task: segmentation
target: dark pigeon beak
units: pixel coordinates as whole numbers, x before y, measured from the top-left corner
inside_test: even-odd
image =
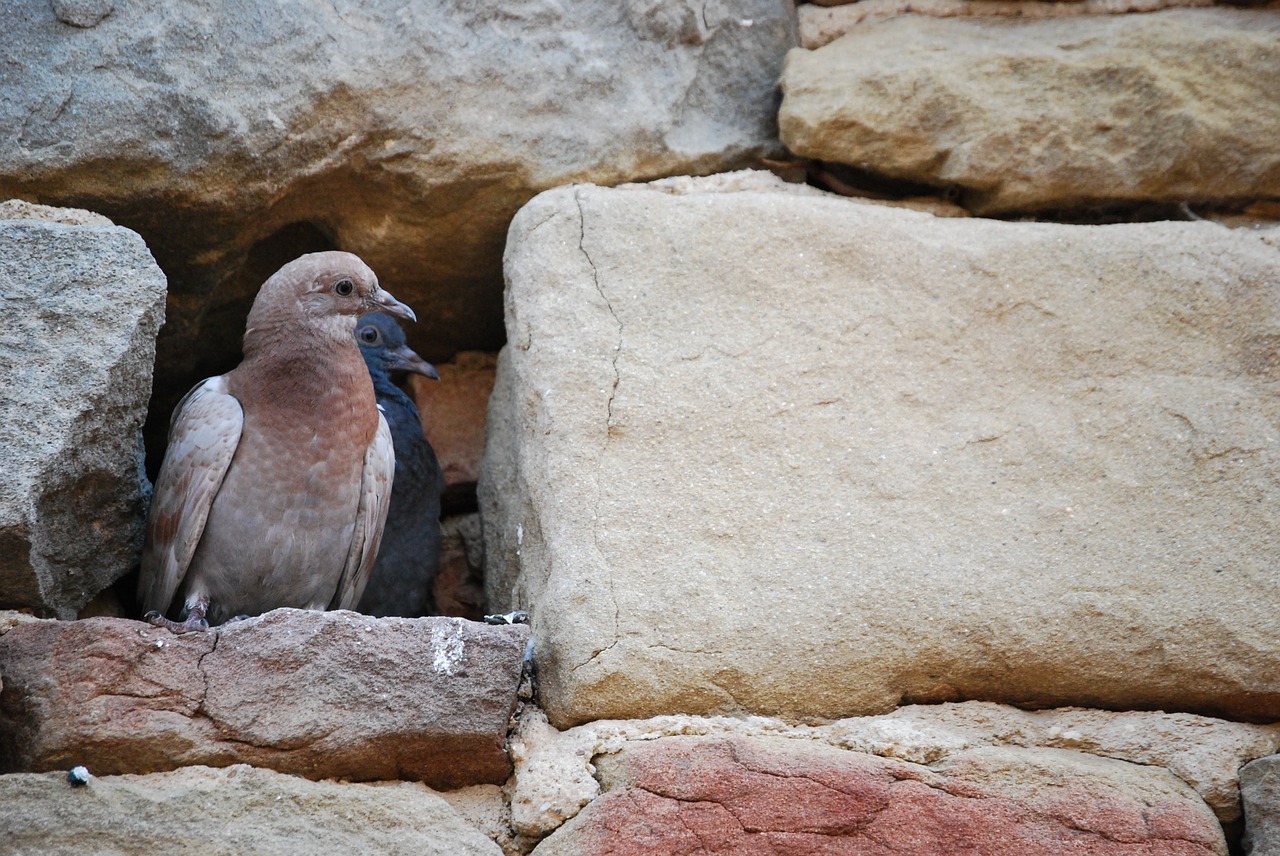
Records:
[[[390,352],[393,359],[386,367],[392,371],[402,371],[421,375],[436,380],[440,379],[438,372],[435,367],[423,359],[414,351],[406,345]]]
[[[416,316],[412,309],[398,300],[384,289],[379,289],[365,301],[367,311],[381,311],[399,319],[416,322]]]

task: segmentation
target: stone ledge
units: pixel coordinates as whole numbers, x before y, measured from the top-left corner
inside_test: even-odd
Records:
[[[0,775],[4,852],[50,856],[92,853],[101,856],[168,852],[187,842],[199,842],[199,852],[211,856],[248,853],[282,855],[322,853],[413,853],[419,856],[500,856],[500,848],[465,821],[442,797],[415,783],[349,784],[310,781],[240,764],[218,770],[200,766],[150,775],[94,776],[82,787],[73,787],[62,773]]]
[[[598,761],[605,793],[534,849],[534,856],[715,853],[932,854],[964,851],[1024,856],[1068,853],[1113,854],[1227,854],[1226,843],[1213,815],[1190,788],[1166,771],[1064,750],[992,748],[966,750],[934,768],[816,745],[800,746],[778,739],[667,737]]]
[[[202,633],[179,636],[135,621],[110,618],[20,624],[0,637],[0,770],[37,772],[85,765],[96,774],[156,772],[191,765],[225,766],[243,762],[314,779],[413,779],[441,789],[504,781],[511,770],[505,740],[521,677],[528,629],[522,626],[495,627],[451,618],[374,619],[350,611],[318,612],[284,609]]]

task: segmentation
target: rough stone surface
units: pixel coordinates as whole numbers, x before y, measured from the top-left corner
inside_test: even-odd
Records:
[[[500,847],[506,856],[516,856],[522,852],[512,834],[510,808],[503,789],[496,785],[477,785],[441,793],[444,800],[468,823]]]
[[[193,764],[220,766],[243,762],[312,778],[409,779],[444,788],[504,781],[511,770],[504,743],[521,676],[527,628],[493,627],[452,618],[374,619],[348,611],[316,612],[282,609],[206,632],[180,636],[137,622],[113,618],[19,625],[0,637],[0,673],[5,677],[0,703],[0,769],[11,772],[65,769],[80,763],[101,774],[160,771]]]
[[[61,210],[13,201],[0,204],[0,321],[5,331],[0,337],[0,461],[0,607],[23,607],[71,619],[88,600],[138,564],[148,483],[140,468],[140,433],[150,394],[156,333],[164,319],[166,279],[138,235],[90,212]]]
[[[597,758],[606,792],[534,850],[536,856],[579,854],[900,854],[937,854],[973,850],[987,854],[1144,854],[1227,854],[1221,828],[1195,793],[1168,772],[1061,750],[1037,749],[978,749],[961,752],[936,769],[831,748],[757,739],[675,738],[629,748],[615,758]]]
[[[985,702],[908,706],[882,716],[849,718],[821,726],[805,726],[765,717],[697,717],[673,715],[644,720],[596,721],[560,732],[550,726],[541,710],[524,710],[510,744],[515,767],[511,799],[513,831],[532,842],[548,835],[600,794],[592,759],[599,755],[617,753],[629,745],[670,736],[787,738],[800,743],[815,743],[922,764],[935,764],[968,749],[1006,746],[1067,749],[1153,767],[1163,767],[1194,788],[1222,822],[1236,827],[1241,815],[1239,772],[1242,765],[1280,750],[1280,725],[1264,726],[1230,722],[1191,715],[1150,712],[1115,712],[1070,708],[1033,712]]]
[[[416,375],[408,376],[408,389],[420,412],[425,434],[438,455],[445,479],[444,506],[474,510],[474,493],[483,453],[487,404],[492,390],[496,365],[496,354],[484,352],[462,352],[451,362],[436,366],[441,380],[436,381]]]
[[[829,43],[858,25],[907,14],[941,17],[1000,17],[1037,18],[1151,12],[1171,8],[1192,8],[1213,6],[1213,0],[1074,0],[1068,3],[1057,0],[859,0],[827,8],[809,2],[797,7],[800,47],[814,49]]]
[[[414,307],[421,321],[409,331],[410,344],[427,359],[444,360],[460,349],[496,349],[502,344],[500,259],[506,229],[514,212],[539,190],[582,179],[605,183],[744,166],[777,150],[777,80],[786,51],[796,43],[794,6],[786,0],[709,3],[663,0],[554,3],[367,0],[267,7],[247,0],[129,0],[85,30],[81,11],[103,3],[8,0],[5,5],[6,62],[0,66],[0,125],[11,130],[0,142],[0,195],[92,208],[141,233],[173,284],[147,440],[161,445],[170,409],[195,381],[236,365],[246,312],[262,280],[300,252],[340,248],[364,257],[391,292]]]
[[[1177,710],[1267,722],[1280,719],[1280,541],[1280,395],[1280,308],[1274,298],[1280,239],[1276,231],[1234,231],[1209,223],[1159,223],[1095,227],[940,218],[843,200],[778,193],[674,194],[580,186],[541,194],[514,221],[507,255],[509,344],[500,358],[481,485],[490,609],[529,608],[533,617],[543,701],[558,728],[594,719],[745,711],[800,719],[881,713],[904,703],[975,699],[1028,705]]]
[[[1280,101],[1271,96],[1273,81],[1280,78],[1280,18],[1271,11],[1216,8],[1169,10],[1150,14],[1039,20],[899,17],[860,27],[821,49],[791,51],[781,83],[785,94],[779,117],[782,139],[796,155],[859,166],[880,175],[958,190],[963,205],[978,213],[1074,210],[1144,202],[1234,205],[1280,196]]]
[[[455,813],[444,798],[419,784],[405,783],[370,785],[312,781],[243,764],[217,769],[199,766],[149,775],[94,776],[85,786],[72,788],[65,773],[0,775],[0,833],[3,852],[17,856],[79,856],[90,853],[102,856],[133,856],[140,853],[164,853],[188,842],[206,856],[238,856],[245,853],[282,856],[322,853],[408,853],[444,856],[500,856],[502,850]]]
[[[480,621],[487,612],[483,574],[483,538],[479,513],[446,518],[442,525],[442,540],[439,571],[435,583],[435,598],[440,614],[462,617]]]
[[[1246,828],[1244,842],[1246,856],[1280,856],[1280,755],[1255,760],[1240,770],[1240,781],[1246,819]]]

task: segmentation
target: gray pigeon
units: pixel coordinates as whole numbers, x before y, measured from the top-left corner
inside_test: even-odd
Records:
[[[372,379],[377,400],[389,425],[395,452],[395,477],[387,520],[377,561],[358,608],[365,615],[414,617],[435,614],[434,582],[438,572],[441,535],[439,520],[444,477],[435,453],[425,438],[418,411],[412,399],[393,382],[392,373],[409,372],[439,380],[438,371],[407,346],[403,331],[392,317],[383,313],[372,313],[360,318],[355,334]]]

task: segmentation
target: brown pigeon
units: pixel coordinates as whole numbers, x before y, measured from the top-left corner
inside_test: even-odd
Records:
[[[156,483],[147,527],[138,593],[147,620],[180,633],[285,606],[308,609],[353,608],[359,601],[377,555],[393,480],[394,458],[391,435],[375,401],[373,386],[353,334],[359,315],[378,310],[412,321],[414,312],[379,287],[375,274],[357,256],[339,251],[307,254],[281,268],[261,287],[248,317],[241,363],[229,373],[202,381],[180,402],[172,417],[168,448]]]

